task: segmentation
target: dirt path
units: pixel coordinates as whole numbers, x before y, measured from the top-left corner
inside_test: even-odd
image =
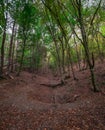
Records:
[[[31,76],[33,75],[27,72],[23,72],[20,77],[17,77],[13,80],[2,81],[0,85],[0,130],[105,130],[105,96],[101,93],[94,93],[89,89],[88,85],[90,85],[90,82],[87,82],[86,77],[85,75],[84,80],[84,85],[80,83],[81,79],[78,81],[74,81],[70,78],[64,86],[58,86],[57,88],[53,88],[46,86],[40,85],[43,83],[54,83],[59,81],[51,75],[47,76],[41,75],[37,75],[34,77]],[[82,72],[80,78],[83,76]]]
[[[20,81],[16,82],[17,81],[11,82],[9,84],[9,82],[1,84],[1,95],[2,101],[0,101],[0,104],[5,104],[5,105],[9,104],[13,106],[15,106],[24,111],[26,109],[32,109],[41,110],[55,107],[55,106],[59,108],[63,103],[62,103],[58,100],[64,100],[58,98],[64,98],[59,96],[62,96],[61,92],[58,90],[62,88],[53,89],[53,88],[40,85],[42,81],[42,83],[50,83],[57,82],[52,79],[51,81],[51,76],[49,79],[44,77],[37,76],[37,77],[34,82],[32,80],[31,85],[29,80],[25,81],[21,79]],[[70,105],[73,106],[73,104]],[[23,83],[20,83],[21,82]],[[63,105],[62,106],[63,108]]]

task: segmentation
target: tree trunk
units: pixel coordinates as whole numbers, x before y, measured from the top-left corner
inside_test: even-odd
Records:
[[[20,62],[19,70],[18,71],[17,76],[19,76],[22,69],[24,56],[25,47],[26,43],[26,39],[24,37],[23,43],[22,54]]]
[[[78,50],[77,43],[75,38],[74,36],[74,41],[76,48],[76,52],[78,63],[78,67],[80,71],[81,69],[80,58]]]
[[[56,51],[57,57],[58,66],[60,75],[62,77],[61,64],[60,56],[59,55],[59,51],[56,40],[53,33],[50,28],[49,26],[48,29],[53,39]]]
[[[81,0],[80,0],[78,4],[77,2],[78,8],[78,21],[80,25],[80,29],[82,37],[82,41],[84,41],[82,43],[84,48],[87,61],[88,65],[89,65],[89,69],[90,71],[92,84],[94,91],[95,92],[99,91],[98,87],[96,86],[94,72],[94,67],[92,63],[91,62],[90,53],[89,55],[88,41],[88,37],[86,33],[83,21],[83,18],[81,12]]]
[[[65,51],[64,47],[63,36],[61,39],[59,36],[60,44],[61,42],[61,46],[62,50],[61,48],[62,52],[62,68],[64,74],[65,72],[65,52],[63,51]]]
[[[6,34],[6,26],[4,29],[2,41],[1,50],[1,56],[0,69],[0,76],[4,75],[3,74],[3,70],[4,62],[4,50],[5,46]]]
[[[103,63],[103,59],[102,54],[99,43],[98,36],[96,34],[96,39],[98,51],[99,56],[101,63]]]
[[[15,24],[15,20],[13,24],[13,25],[11,38],[10,43],[9,51],[8,58],[8,65],[7,70],[8,68],[8,75],[10,73],[12,64],[12,53],[13,49],[12,51],[13,47],[13,43],[14,33]]]

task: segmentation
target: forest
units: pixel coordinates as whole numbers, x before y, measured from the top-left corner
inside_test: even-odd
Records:
[[[105,130],[105,0],[0,0],[0,130]]]

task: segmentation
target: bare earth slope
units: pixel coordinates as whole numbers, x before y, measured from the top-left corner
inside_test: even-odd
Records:
[[[58,79],[54,77],[49,73],[50,74],[39,74],[34,77],[33,77],[31,73],[26,72],[22,72],[21,76],[14,79],[8,80],[4,80],[0,81],[0,130],[105,130],[105,73],[104,64],[102,65],[98,65],[95,70],[96,76],[97,85],[101,88],[102,92],[96,93],[94,93],[91,89],[91,83],[89,74],[88,70],[80,72],[76,71],[76,75],[79,79],[75,81],[71,78],[66,80],[66,84],[63,86],[59,86],[55,88],[50,87],[42,85],[40,84],[55,84],[59,82],[59,79]]]

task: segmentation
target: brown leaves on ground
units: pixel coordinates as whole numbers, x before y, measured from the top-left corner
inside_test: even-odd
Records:
[[[71,78],[66,80],[66,84],[63,86],[58,86],[58,87],[54,89],[51,87],[47,87],[39,84],[44,84],[49,83],[53,84],[52,82],[53,80],[54,84],[59,82],[59,80],[53,77],[50,73],[45,75],[39,74],[41,75],[36,75],[34,79],[32,74],[27,72],[22,72],[21,76],[14,79],[4,80],[0,81],[0,130],[105,130],[105,95],[103,94],[105,91],[105,75],[104,64],[102,65],[97,65],[96,69],[95,70],[96,75],[97,85],[99,85],[102,91],[102,92],[98,93],[94,93],[91,89],[91,83],[89,74],[88,70],[82,71],[80,72],[76,71],[76,75],[79,79],[75,81]]]

